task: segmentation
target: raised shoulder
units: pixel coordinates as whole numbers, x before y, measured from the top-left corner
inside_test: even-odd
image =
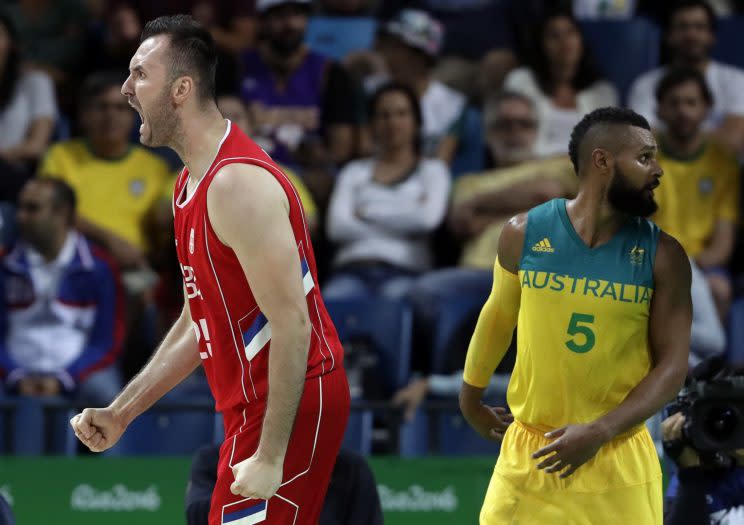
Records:
[[[207,197],[207,208],[210,222],[221,241],[230,246],[231,240],[240,236],[240,232],[252,228],[259,228],[276,219],[279,214],[289,215],[289,202],[283,187],[272,174],[260,166],[235,163],[221,168],[215,175],[208,188]]]
[[[527,225],[528,213],[521,213],[514,216],[507,222],[502,231],[500,236],[498,248],[498,255],[501,266],[508,271],[515,274],[518,274]]]

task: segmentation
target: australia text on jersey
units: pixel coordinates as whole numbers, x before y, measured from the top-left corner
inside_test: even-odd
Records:
[[[556,292],[575,294],[628,303],[642,304],[650,302],[653,293],[653,289],[645,286],[583,277],[576,277],[565,274],[533,270],[520,270],[522,288],[544,289]]]

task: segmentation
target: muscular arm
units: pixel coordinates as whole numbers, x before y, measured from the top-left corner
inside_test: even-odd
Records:
[[[483,394],[494,371],[508,349],[517,320],[521,295],[521,290],[518,278],[519,264],[526,225],[526,214],[520,214],[510,220],[503,230],[499,241],[498,258],[495,264],[493,289],[480,314],[467,354],[460,398],[460,407],[464,416],[474,427]]]
[[[116,398],[110,406],[112,410],[124,424],[125,427],[140,414],[146,410],[165,394],[189,375],[200,363],[198,345],[191,326],[192,322],[187,298],[182,313],[173,325],[158,349],[147,364]]]
[[[728,264],[734,248],[736,232],[736,227],[732,222],[725,220],[719,219],[716,224],[714,231],[705,248],[695,259],[699,266],[704,269]]]
[[[691,280],[690,264],[683,249],[675,239],[662,232],[659,239],[654,269],[655,288],[651,304],[649,326],[649,339],[652,361],[652,369],[617,408],[595,421],[608,440],[640,424],[657,412],[678,393],[684,382],[688,367],[692,307],[690,294]]]
[[[275,464],[283,462],[297,409],[304,386],[311,329],[302,279],[302,271],[295,240],[289,219],[289,204],[283,190],[274,177],[263,169],[252,165],[234,164],[221,169],[210,185],[207,198],[209,218],[220,240],[233,249],[242,267],[258,305],[272,329],[269,357],[269,389],[266,410],[257,455],[259,459]]]

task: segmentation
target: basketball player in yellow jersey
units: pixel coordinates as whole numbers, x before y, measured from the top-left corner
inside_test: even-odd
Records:
[[[627,109],[603,108],[586,115],[573,131],[568,152],[579,178],[579,192],[575,200],[552,200],[512,219],[501,235],[495,264],[493,290],[480,315],[467,355],[460,404],[464,417],[485,438],[504,441],[480,514],[481,525],[606,525],[611,524],[658,525],[662,524],[662,478],[656,450],[643,422],[658,411],[680,390],[686,374],[691,321],[690,265],[680,244],[645,218],[657,209],[652,193],[663,173],[656,160],[656,144],[646,119]],[[480,403],[486,384],[508,347],[516,324],[517,328],[517,359],[506,397],[513,414]]]

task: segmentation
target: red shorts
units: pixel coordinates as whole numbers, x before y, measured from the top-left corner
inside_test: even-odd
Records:
[[[345,373],[342,367],[322,376],[307,380],[297,413],[284,464],[282,484],[274,497],[267,500],[248,499],[231,494],[230,487],[234,480],[232,466],[252,456],[258,448],[265,404],[258,406],[254,403],[246,410],[247,424],[242,432],[225,441],[221,446],[216,483],[212,496],[209,520],[209,525],[301,525],[317,525],[337,455],[341,445],[348,417],[350,404],[349,389]]]

